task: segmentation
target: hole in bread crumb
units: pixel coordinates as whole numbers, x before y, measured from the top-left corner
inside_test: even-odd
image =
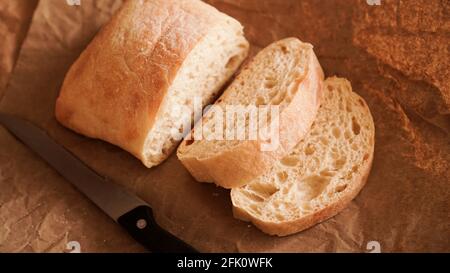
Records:
[[[188,140],[186,140],[185,145],[185,146],[189,146],[193,144],[194,142],[194,140],[192,139]]]
[[[351,102],[347,102],[346,106],[346,110],[347,112],[351,112],[352,111],[352,107],[350,103]]]
[[[264,87],[265,85],[265,88],[271,89],[275,87],[277,84],[277,80],[273,77],[266,77]]]
[[[307,177],[303,180],[303,183],[297,183],[298,191],[303,193],[303,196],[304,200],[311,200],[318,196],[322,193],[329,183],[331,178],[314,175],[313,176]]]
[[[281,161],[282,164],[286,166],[296,166],[299,161],[299,159],[293,156],[288,156],[284,158]]]
[[[341,159],[336,160],[334,164],[334,165],[336,169],[340,169],[345,165],[346,161],[346,159],[345,158],[341,158]]]
[[[338,193],[342,192],[347,188],[347,184],[342,184],[344,185],[340,185],[336,187],[335,192]]]
[[[351,135],[349,131],[347,129],[344,133],[345,140],[346,138],[347,140],[351,138]]]
[[[301,206],[301,207],[303,211],[307,212],[311,211],[312,208],[311,207],[308,203],[306,203]]]
[[[339,138],[341,136],[341,132],[339,128],[336,127],[332,129],[333,136],[336,138]]]
[[[320,173],[320,177],[321,176],[331,177],[335,175],[335,172],[325,169],[324,171],[323,169]]]
[[[256,106],[264,105],[266,104],[265,102],[265,98],[260,96],[261,97],[257,97],[256,102]]]
[[[313,145],[309,144],[305,149],[305,154],[308,155],[312,155],[315,151],[315,147]]]
[[[266,198],[268,198],[280,190],[275,186],[276,185],[265,183],[255,183],[250,186],[251,190],[256,193]]]
[[[274,98],[277,94],[278,93],[276,89],[275,90],[271,90],[268,95],[269,95],[270,98]]]
[[[254,193],[249,191],[245,191],[244,194],[246,198],[250,199],[255,202],[263,202],[264,200],[263,198]],[[253,204],[253,205],[257,206],[254,204]]]
[[[365,154],[363,158],[364,162],[365,161],[369,159],[369,154]]]
[[[284,98],[279,96],[277,97],[276,97],[270,101],[270,104],[275,105],[273,106],[279,105],[283,102]]]
[[[278,172],[277,175],[279,181],[281,182],[285,182],[287,180],[288,176],[288,174],[284,171],[280,172]]]
[[[359,167],[356,165],[352,167],[352,172],[354,173],[358,172]]]
[[[277,209],[280,208],[281,205],[279,201],[278,200],[273,202],[273,207]]]
[[[358,101],[363,108],[365,105],[362,99],[360,99],[362,98],[358,99]]]
[[[227,63],[226,66],[227,69],[230,69],[236,67],[239,60],[239,55],[234,55],[236,56],[231,57]]]
[[[282,50],[283,54],[285,54],[289,53],[289,51],[287,47],[283,45],[281,47],[281,52]]]
[[[333,87],[329,85],[327,87],[328,91],[331,91],[329,92],[333,91]]]
[[[328,139],[324,137],[321,137],[320,140],[324,145],[328,145],[329,143]]]
[[[361,128],[355,117],[352,117],[352,130],[355,135],[359,135],[360,133]]]

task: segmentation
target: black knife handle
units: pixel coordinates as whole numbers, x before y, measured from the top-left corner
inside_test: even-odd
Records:
[[[140,206],[121,216],[118,221],[128,232],[132,237],[152,252],[161,253],[195,253],[199,252],[192,247],[160,227],[154,219],[152,209],[147,206]]]

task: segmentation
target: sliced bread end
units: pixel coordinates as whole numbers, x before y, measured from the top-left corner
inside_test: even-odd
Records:
[[[284,236],[299,232],[331,217],[343,210],[357,195],[365,184],[370,171],[373,158],[375,130],[373,120],[368,107],[364,100],[352,91],[351,85],[347,80],[334,77],[325,81],[324,98],[316,120],[308,134],[294,149],[290,155],[277,162],[270,172],[254,180],[243,187],[232,189],[231,194],[234,216],[239,219],[252,222],[261,230],[272,235]]]

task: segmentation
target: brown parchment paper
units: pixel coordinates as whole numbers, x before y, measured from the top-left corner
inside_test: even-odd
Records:
[[[380,6],[371,6],[362,0],[280,0],[210,0],[211,4],[242,21],[254,53],[271,42],[293,35],[313,44],[327,76],[336,75],[349,78],[355,90],[367,100],[376,124],[376,142],[374,164],[367,185],[349,207],[334,218],[298,234],[282,238],[267,236],[251,225],[232,218],[229,191],[210,185],[196,183],[174,156],[158,167],[149,170],[129,154],[109,144],[80,136],[60,126],[53,117],[54,103],[66,71],[100,27],[121,3],[113,0],[81,0],[81,6],[69,6],[63,1],[40,0],[7,91],[0,105],[0,110],[19,115],[38,125],[100,173],[108,176],[136,193],[151,204],[161,226],[205,252],[367,252],[367,244],[372,241],[379,242],[381,252],[450,251],[449,222],[450,103],[449,68],[449,1],[418,1],[382,0]],[[0,252],[64,252],[69,241],[79,241],[82,252],[144,251],[117,226],[48,166],[4,130],[0,130]]]
[[[17,0],[13,1],[0,1],[0,37],[1,41],[0,52],[0,99],[4,92],[7,82],[12,71],[22,43],[26,35],[32,16],[32,14],[37,4],[37,0]]]

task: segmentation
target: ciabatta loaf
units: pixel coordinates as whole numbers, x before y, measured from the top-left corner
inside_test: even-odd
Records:
[[[283,236],[298,232],[335,215],[346,207],[351,200],[357,195],[365,183],[370,170],[374,151],[374,140],[375,132],[373,120],[368,107],[364,100],[352,91],[350,83],[346,79],[332,78],[325,81],[324,98],[317,117],[308,134],[287,157],[276,163],[270,172],[254,180],[245,186],[231,190],[231,197],[235,217],[252,222],[263,231],[269,234]]]
[[[200,97],[205,104],[213,101],[222,87],[231,77],[246,57],[249,45],[243,34],[243,28],[239,22],[199,0],[128,0],[103,28],[70,69],[64,81],[56,106],[56,116],[60,123],[73,130],[87,136],[104,140],[121,147],[139,158],[148,168],[161,163],[171,153],[182,138],[183,129],[192,119],[191,103],[194,97]]]
[[[227,188],[239,187],[246,184],[256,177],[269,170],[276,161],[289,154],[290,150],[302,139],[309,129],[316,116],[320,104],[323,79],[323,72],[310,44],[304,43],[295,38],[287,38],[270,45],[257,54],[253,60],[244,68],[218,101],[215,106],[223,110],[220,114],[216,111],[208,111],[200,123],[196,125],[190,139],[184,140],[178,149],[178,157],[195,179],[201,182],[213,182],[220,186]],[[251,119],[250,114],[238,117],[234,116],[228,120],[230,112],[230,106],[255,107],[260,115],[256,126],[250,126]],[[217,115],[223,116],[222,124],[217,125]],[[257,137],[251,138],[250,131],[258,131]],[[240,138],[236,134],[240,130],[246,134]],[[195,137],[199,131],[201,138]],[[278,111],[272,112],[276,107]],[[238,120],[242,121],[240,127]],[[218,130],[223,133],[216,134]],[[229,123],[234,118],[235,122]],[[228,135],[230,131],[235,133]]]

